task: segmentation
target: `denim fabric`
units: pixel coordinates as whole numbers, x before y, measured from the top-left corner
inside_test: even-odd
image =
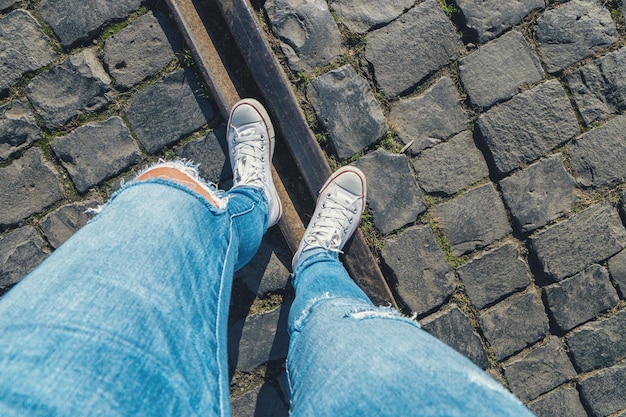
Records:
[[[261,191],[253,188],[238,188],[224,195],[228,202],[226,210],[216,210],[199,195],[177,184],[157,179],[131,184],[115,196],[95,219],[77,233],[4,297],[0,303],[0,415],[112,416],[117,415],[230,415],[226,336],[228,309],[233,271],[247,262],[256,252],[266,228],[267,204]]]
[[[466,358],[421,329],[417,322],[402,316],[394,309],[374,306],[366,296],[350,278],[333,252],[318,252],[304,260],[296,268],[293,282],[296,293],[289,319],[290,343],[287,364],[292,416],[484,416],[533,416],[518,399]]]
[[[176,183],[155,179],[128,185],[103,208],[102,212],[0,300],[0,415],[107,416],[149,416],[230,415],[226,330],[233,272],[253,257],[267,227],[268,207],[263,193],[259,189],[241,187],[219,196],[228,201],[225,209],[215,209],[201,196]],[[290,342],[288,369],[293,416],[531,415],[516,399],[466,359],[421,330],[417,324],[388,308],[375,308],[364,293],[354,284],[334,253],[323,251],[310,252],[295,270],[294,284],[296,295],[289,318]]]

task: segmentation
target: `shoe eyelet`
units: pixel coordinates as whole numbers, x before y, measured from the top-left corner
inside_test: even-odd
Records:
[[[327,193],[326,197],[329,198],[331,197],[331,193]]]
[[[349,220],[349,224],[352,224],[353,222],[353,218],[350,218]]]

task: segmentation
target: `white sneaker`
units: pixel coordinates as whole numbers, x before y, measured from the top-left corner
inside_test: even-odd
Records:
[[[292,272],[296,268],[303,253],[315,249],[324,249],[340,253],[345,244],[358,227],[366,202],[366,182],[364,174],[357,167],[347,166],[338,170],[329,178],[321,189],[313,216],[305,232],[299,247],[292,261]]]
[[[271,162],[273,156],[275,140],[275,132],[267,111],[259,102],[253,99],[243,99],[234,105],[231,111],[227,126],[230,161],[233,172],[233,187],[250,186],[261,188],[265,193],[269,207],[269,227],[277,223],[282,213],[282,207],[272,179]]]

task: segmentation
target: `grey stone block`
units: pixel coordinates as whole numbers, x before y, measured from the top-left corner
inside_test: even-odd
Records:
[[[387,132],[387,123],[382,111],[368,83],[349,65],[345,65],[313,80],[307,88],[306,93],[316,112],[318,120],[329,133],[329,138],[340,159],[347,159],[364,148],[373,144]],[[336,94],[339,90],[342,94]]]
[[[419,314],[423,314],[440,306],[452,295],[455,289],[455,277],[442,250],[438,245],[431,229],[427,226],[414,226],[406,230],[395,237],[388,240],[382,250],[383,261],[388,265],[397,281],[397,292],[411,310]]]
[[[130,13],[139,9],[142,0],[117,0],[113,2],[106,0],[94,0],[87,2],[80,0],[42,0],[37,7],[45,21],[50,25],[64,47],[68,48],[80,42],[85,42],[96,37],[104,27],[114,22],[126,19]]]
[[[488,43],[469,55],[459,60],[459,73],[462,82],[473,104],[480,107],[487,108],[497,102],[507,100],[517,93],[521,86],[536,83],[542,80],[545,74],[538,59],[520,32],[513,30],[493,41]]]
[[[609,318],[599,321],[587,323],[574,331],[566,337],[566,342],[570,353],[577,368],[581,373],[588,372],[594,369],[609,367],[626,358],[626,310],[621,310]]]
[[[557,72],[587,57],[592,56],[596,49],[609,46],[618,40],[618,33],[614,22],[608,10],[599,1],[579,0],[573,0],[547,11],[537,19],[536,34],[539,50],[548,71],[552,73]]]
[[[265,383],[259,387],[251,390],[240,396],[233,398],[231,402],[232,417],[286,417],[289,415],[288,408],[284,403],[276,390],[269,384]]]
[[[626,245],[626,233],[616,210],[608,205],[597,205],[576,214],[567,220],[538,233],[533,234],[529,239],[530,246],[537,256],[539,262],[547,276],[557,281],[569,276],[576,274],[592,264],[604,261],[623,249]]]
[[[392,105],[390,112],[390,120],[397,132],[398,137],[405,145],[413,141],[410,149],[414,155],[425,149],[433,146],[468,128],[469,124],[468,115],[462,110],[460,95],[452,80],[447,77],[443,77],[421,95],[399,100]]]
[[[567,149],[572,170],[578,182],[585,187],[594,188],[611,186],[626,181],[626,167],[624,163],[626,159],[626,115],[622,115],[611,120],[602,126],[595,128],[568,144]]]
[[[252,260],[241,269],[235,273],[235,279],[240,279],[252,293],[259,297],[263,297],[267,292],[280,290],[285,288],[288,284],[290,274],[289,270],[291,266],[291,253],[282,236],[277,228],[272,228],[267,232],[262,241],[260,246]]]
[[[438,312],[428,317],[421,322],[422,328],[430,333],[468,358],[477,365],[483,369],[489,368],[489,362],[487,354],[478,335],[473,330],[469,319],[456,305],[448,310]]]
[[[530,280],[525,263],[521,257],[517,248],[514,244],[508,243],[473,260],[458,268],[457,272],[465,286],[465,290],[472,302],[477,308],[481,309],[517,291],[523,290],[530,284]]]
[[[221,125],[219,128],[209,133],[203,138],[186,143],[179,152],[180,157],[194,162],[199,165],[198,170],[201,177],[206,180],[220,185],[220,188],[225,189],[232,179],[232,171],[228,156],[228,146],[226,142],[225,131],[225,125]]]
[[[587,417],[588,415],[581,402],[579,394],[575,387],[570,385],[564,385],[545,394],[528,404],[528,408],[539,417],[560,417],[564,416],[573,417]]]
[[[483,312],[479,318],[479,322],[485,336],[493,348],[497,360],[501,360],[518,352],[530,345],[544,338],[548,331],[549,322],[544,310],[544,306],[538,296],[533,292],[514,295],[499,303],[490,309]]]
[[[483,156],[474,143],[471,131],[464,131],[455,136],[448,141],[426,150],[413,159],[413,165],[416,171],[419,184],[427,193],[446,196],[450,196],[489,176],[488,167]]]
[[[86,49],[60,64],[38,75],[32,79],[27,88],[27,97],[49,128],[55,129],[61,126],[77,115],[100,111],[109,103],[108,94],[111,89],[109,76],[104,70],[93,49]]]
[[[24,73],[34,71],[45,66],[54,60],[56,56],[50,44],[49,40],[44,34],[40,26],[30,14],[24,10],[18,9],[0,19],[0,51],[2,51],[2,71],[0,71],[0,94],[3,94],[22,77]]]
[[[159,13],[155,16],[152,12],[148,12],[117,33],[106,39],[104,50],[104,62],[110,74],[116,81],[116,87],[126,90],[143,80],[154,75],[176,58],[171,41],[167,34],[173,37],[174,27],[166,15]],[[175,42],[176,48],[180,48],[179,42]]]
[[[24,226],[8,233],[0,237],[0,291],[5,288],[18,282],[28,273],[38,265],[48,254],[44,247],[44,241],[32,226]]]
[[[244,372],[252,370],[268,361],[286,358],[289,340],[287,328],[287,320],[290,303],[284,303],[278,308],[270,312],[255,316],[250,316],[229,326],[228,333],[228,356],[230,365]]]
[[[415,3],[414,0],[330,0],[329,4],[334,12],[340,17],[342,23],[346,25],[352,32],[363,33],[375,28],[386,24],[394,20]]]
[[[626,409],[626,399],[624,382],[626,379],[626,362],[601,371],[581,380],[579,384],[581,395],[583,399],[588,405],[593,416],[607,416],[621,410]]]
[[[341,34],[328,8],[326,1],[322,0],[269,0],[264,4],[273,31],[280,40],[282,49],[292,70],[297,71],[306,71],[329,63],[343,53]]]
[[[181,69],[148,86],[131,96],[126,114],[136,136],[147,151],[152,154],[159,152],[163,147],[171,144],[199,129],[214,117],[215,113],[207,98],[203,96],[196,78],[190,70]]]
[[[415,221],[426,209],[421,192],[417,185],[405,155],[392,154],[381,148],[353,163],[357,167],[363,171],[367,179],[368,193],[367,200],[372,212],[376,228],[383,234],[387,234]]]
[[[576,275],[544,288],[546,303],[558,327],[565,332],[595,317],[600,313],[616,305],[620,301],[615,289],[611,284],[608,272],[603,266],[593,265]]]
[[[564,347],[559,339],[552,337],[546,345],[535,348],[528,353],[516,358],[509,363],[503,366],[511,390],[523,403],[531,400],[576,376],[576,372],[568,357]]]
[[[84,193],[94,186],[127,170],[133,165],[140,162],[142,158],[138,148],[121,118],[116,116],[110,118],[103,122],[89,123],[64,136],[55,138],[51,143],[51,148],[68,172],[79,193]]]
[[[0,228],[2,228],[16,224],[30,216],[61,200],[63,196],[59,181],[50,163],[45,161],[40,150],[36,148],[32,148],[24,153],[22,157],[16,160],[6,167],[0,167],[0,196]]]
[[[567,77],[573,97],[586,124],[589,125],[596,120],[626,109],[626,82],[623,76],[623,69],[626,65],[626,48],[623,47],[600,58],[582,67]]]
[[[368,34],[365,50],[365,58],[373,67],[373,72],[379,87],[387,97],[393,97],[401,94],[411,89],[428,75],[451,62],[459,56],[460,44],[456,30],[450,21],[443,12],[435,0],[427,0],[420,3],[388,25]]]
[[[525,16],[529,14],[532,10],[545,7],[544,0],[513,0],[504,2],[496,1],[470,0],[456,0],[456,3],[465,17],[468,28],[476,31],[479,42],[482,43],[494,38],[511,27],[517,25]]]
[[[65,205],[55,210],[44,217],[40,222],[40,226],[52,248],[56,249],[89,221],[95,214],[88,210],[98,207],[99,203],[92,200],[88,200]]]
[[[503,237],[512,231],[509,225],[505,207],[492,182],[470,190],[451,200],[434,207],[433,212],[435,218],[439,219],[455,256],[459,256],[484,247]]]
[[[567,212],[577,200],[575,194],[576,185],[573,179],[564,168],[562,154],[557,154],[538,162],[506,178],[500,182],[500,186],[504,201],[516,222],[517,227],[523,232],[530,232],[543,226]]]
[[[0,10],[2,10],[6,9],[10,7],[18,1],[16,0],[0,0]]]
[[[1,107],[0,108],[0,161],[4,161],[19,151],[27,148],[42,137],[41,129],[37,126],[34,114],[31,111],[25,99],[16,99]]]
[[[626,250],[623,250],[608,260],[608,267],[610,274],[617,286],[622,298],[626,298]]]
[[[574,112],[565,91],[557,80],[550,80],[532,89],[517,95],[507,102],[494,107],[482,114],[477,123],[483,139],[491,152],[496,168],[500,174],[505,174],[519,167],[523,164],[532,162],[551,150],[565,142],[579,132],[579,126]]]

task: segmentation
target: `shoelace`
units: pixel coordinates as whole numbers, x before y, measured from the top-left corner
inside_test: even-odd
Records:
[[[256,185],[263,186],[264,174],[265,168],[264,164],[265,160],[265,135],[258,123],[254,123],[242,126],[239,130],[233,127],[234,132],[233,143],[233,153],[235,157],[234,163],[235,183],[242,183],[250,185]]]
[[[358,211],[354,204],[360,197],[352,201],[347,200],[344,202],[334,199],[337,197],[328,191],[321,210],[316,218],[312,220],[314,228],[312,232],[307,235],[305,243],[310,246],[315,247],[321,247],[337,253],[344,253],[338,248],[344,236],[348,231],[349,226],[354,220]]]

